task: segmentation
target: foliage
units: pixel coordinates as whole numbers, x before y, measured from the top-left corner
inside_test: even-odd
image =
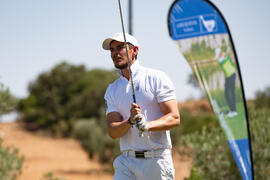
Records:
[[[222,131],[220,127],[216,128],[210,129],[203,128],[201,131],[197,131],[191,134],[185,135],[181,140],[183,145],[186,145],[192,149],[193,151],[192,157],[194,162],[194,166],[198,169],[199,173],[203,174],[204,178],[209,180],[216,179],[222,180],[229,179],[233,180],[234,179],[242,179],[238,171],[235,163],[233,160],[232,154],[230,153],[228,145],[226,143],[225,136]]]
[[[80,141],[82,145],[88,153],[91,159],[92,158],[93,158],[95,154],[98,154],[98,159],[99,157],[100,162],[104,163],[105,162],[112,162],[113,158],[120,153],[119,146],[119,140],[115,140],[110,138],[108,134],[106,129],[98,124],[96,119],[91,118],[93,119],[86,119],[77,121],[74,128],[73,136]]]
[[[266,107],[270,108],[270,86],[267,87],[263,90],[262,91],[260,90],[256,91],[255,96],[255,104],[256,108],[259,108]]]
[[[24,159],[24,157],[20,157],[18,154],[18,149],[11,147],[3,147],[1,138],[0,140],[0,179],[7,180],[14,180],[20,175]]]
[[[202,111],[194,112],[193,112],[189,110],[181,110],[180,108],[180,115],[181,123],[179,127],[171,130],[171,136],[172,142],[174,146],[178,146],[180,144],[182,136],[185,135],[190,134],[202,129],[203,126],[207,126],[207,128],[214,128],[218,127],[218,122],[213,112]]]
[[[49,172],[45,174],[41,180],[65,180],[65,178],[61,178],[55,177],[54,178],[53,173]]]
[[[264,108],[258,109],[249,109],[249,114],[251,134],[253,159],[254,170],[255,174],[255,179],[268,179],[270,176],[270,150],[269,146],[270,142],[270,134],[269,136],[270,128],[270,113],[269,106]]]
[[[100,109],[104,109],[104,102],[103,97],[108,84],[116,79],[116,73],[113,71],[109,71],[98,69],[87,71],[83,65],[77,66],[63,62],[55,66],[51,71],[42,73],[35,81],[30,84],[29,89],[30,94],[26,99],[22,99],[19,103],[18,109],[24,114],[23,122],[25,123],[25,127],[31,130],[38,130],[40,129],[47,130],[57,136],[69,136],[73,126],[77,119],[94,117],[99,119],[100,113]]]
[[[183,136],[180,140],[180,144],[192,149],[192,153],[182,151],[181,153],[185,153],[193,157],[193,165],[197,172],[202,175],[202,179],[206,179],[210,180],[218,178],[220,180],[224,179],[236,180],[241,179],[241,177],[235,162],[227,144],[225,136],[220,127],[212,128],[208,128],[204,127],[203,129]],[[252,146],[253,159],[253,163],[255,175],[255,179],[267,179],[270,175],[270,150],[268,146],[270,143],[270,137],[269,135],[270,127],[266,125],[270,123],[270,111],[268,108],[256,109],[249,105],[249,123]]]
[[[8,113],[9,112],[15,109],[17,103],[17,99],[11,95],[8,88],[5,88],[3,84],[1,82],[0,84],[0,114]]]
[[[205,179],[201,173],[194,167],[191,167],[190,174],[190,176],[189,177],[184,179],[185,180],[205,180]]]

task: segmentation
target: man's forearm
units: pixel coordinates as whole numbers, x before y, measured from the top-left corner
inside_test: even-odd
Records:
[[[179,114],[171,113],[169,113],[156,120],[147,122],[148,124],[148,131],[156,131],[169,130],[173,128],[178,126],[180,123],[180,118]]]
[[[131,126],[128,122],[128,120],[123,120],[125,121],[117,122],[111,122],[108,126],[109,133],[110,137],[114,139],[119,138],[123,136],[124,136]]]

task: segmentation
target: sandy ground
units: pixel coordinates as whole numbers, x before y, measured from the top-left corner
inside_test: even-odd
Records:
[[[40,180],[45,174],[49,172],[53,173],[54,177],[62,177],[66,180],[112,180],[114,175],[104,170],[107,169],[96,160],[90,160],[87,155],[78,142],[73,139],[58,139],[36,135],[26,131],[19,127],[19,125],[15,123],[0,123],[0,138],[2,138],[4,146],[12,146],[18,148],[21,155],[25,158],[23,166],[22,173],[18,179],[19,180]],[[191,159],[183,159],[175,152],[173,152],[173,156],[176,173],[176,180],[183,180],[184,178],[189,176],[189,172],[191,165]]]

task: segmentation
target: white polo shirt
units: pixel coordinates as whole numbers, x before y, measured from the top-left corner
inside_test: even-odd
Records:
[[[136,60],[131,67],[132,74],[134,87],[136,98],[136,103],[140,106],[143,113],[147,121],[152,121],[160,118],[163,114],[159,107],[158,103],[174,99],[176,99],[174,86],[171,81],[166,74],[160,71],[144,67],[140,65],[138,60]],[[163,148],[167,148],[171,149],[172,145],[171,144],[170,131],[144,132],[143,136],[139,138],[139,130],[134,125],[124,136],[120,138],[120,151],[131,150],[150,150]],[[132,95],[132,91],[130,82],[126,78],[121,75],[121,71],[119,70],[120,78],[116,80],[108,86],[104,97],[106,102],[106,114],[113,112],[119,112],[122,116],[124,120],[130,117],[130,113],[131,103],[133,102]]]

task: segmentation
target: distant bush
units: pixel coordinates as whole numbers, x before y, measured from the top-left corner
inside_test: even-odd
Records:
[[[1,82],[0,85],[0,114],[8,113],[8,112],[12,111],[16,108],[17,102],[18,101],[14,96],[13,97],[9,91],[9,89],[4,87],[4,86]]]
[[[43,73],[38,76],[38,78],[29,85],[29,96],[26,98],[19,101],[18,110],[23,113],[23,122],[26,128],[30,130],[45,130],[50,132],[56,136],[69,136],[73,126],[77,119],[84,118],[100,118],[100,110],[104,108],[104,94],[109,83],[116,79],[117,75],[115,71],[111,71],[99,69],[95,69],[87,71],[84,65],[76,66],[64,62],[55,66],[52,70]]]
[[[53,173],[49,172],[45,174],[41,180],[65,180],[65,178],[54,177]]]
[[[0,141],[0,179],[3,180],[16,180],[19,174],[20,175],[24,159],[24,157],[19,157],[18,153],[18,149],[11,147],[3,147],[1,138]]]
[[[189,177],[184,179],[185,180],[206,180],[200,172],[194,167],[192,167],[190,171],[190,176]]]
[[[255,179],[269,179],[270,175],[270,147],[269,149],[270,141],[270,110],[266,108],[263,108],[259,109],[249,109],[250,128],[251,132],[252,147],[253,157],[254,170],[255,174]]]
[[[193,111],[187,110],[181,110],[180,108],[180,126],[171,130],[171,137],[173,145],[176,146],[181,142],[181,138],[185,135],[190,134],[197,131],[201,130],[203,126],[207,126],[207,128],[211,128],[218,127],[218,121],[215,116],[213,112],[203,111],[196,111],[196,113],[191,112]]]
[[[185,153],[192,156],[193,160],[193,165],[196,170],[195,174],[198,173],[201,179],[214,180],[218,179],[221,180],[236,180],[241,179],[241,176],[231,152],[229,148],[224,134],[220,127],[208,129],[204,127],[201,131],[197,131],[190,134],[184,135],[180,140],[180,144],[192,149],[191,154],[190,151],[181,151],[182,155]],[[253,109],[249,109],[249,124],[250,128],[251,136],[253,159],[254,170],[255,174],[255,179],[266,179],[270,177],[270,151],[269,147],[270,141],[270,126],[268,126],[270,123],[270,110],[265,108],[259,109]]]
[[[255,107],[258,108],[264,108],[262,107],[270,108],[270,86],[266,87],[264,90],[260,90],[256,91],[255,96]]]
[[[222,131],[220,127],[209,129],[203,128],[202,131],[197,131],[191,134],[185,135],[181,140],[183,145],[189,146],[192,150],[192,155],[194,166],[203,177],[208,180],[217,180],[215,179],[223,180],[228,180],[226,179],[234,180],[242,179],[239,173],[228,146],[226,142],[225,136]]]
[[[103,128],[98,124],[96,119],[84,119],[86,120],[81,120],[77,121],[74,127],[73,136],[80,141],[82,145],[88,153],[91,159],[95,156],[93,155],[98,155],[99,161],[103,163],[106,162],[112,162],[113,158],[119,154],[120,153],[119,146],[119,140],[115,140],[110,138],[107,132],[107,129]]]

